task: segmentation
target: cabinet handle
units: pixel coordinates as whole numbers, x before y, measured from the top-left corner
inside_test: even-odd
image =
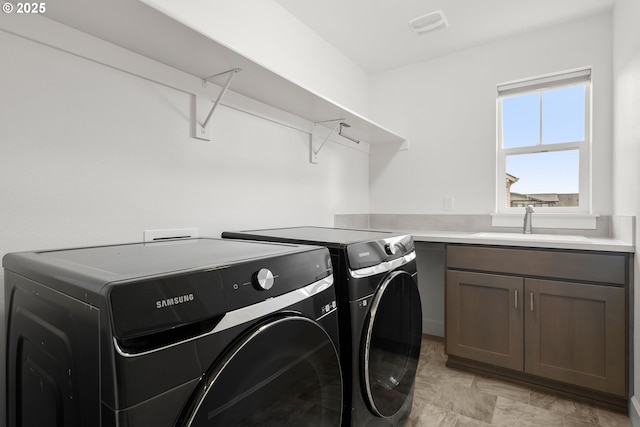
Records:
[[[514,305],[516,310],[518,307],[518,291],[516,288],[515,292]]]
[[[530,292],[530,311],[534,312],[534,293],[532,292]]]

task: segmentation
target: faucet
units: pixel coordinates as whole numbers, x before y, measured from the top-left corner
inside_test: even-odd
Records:
[[[532,234],[532,214],[534,213],[534,209],[532,205],[528,205],[526,208],[524,220],[523,233],[526,234]]]

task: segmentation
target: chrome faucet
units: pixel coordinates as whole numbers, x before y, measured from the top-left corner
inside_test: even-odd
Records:
[[[526,234],[532,234],[532,215],[534,212],[533,206],[529,204],[526,208],[524,220],[523,233]]]

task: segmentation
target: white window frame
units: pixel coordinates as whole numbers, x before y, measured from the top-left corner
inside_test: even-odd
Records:
[[[579,206],[573,207],[536,207],[536,213],[557,215],[578,214],[591,214],[591,121],[591,67],[561,72],[528,79],[497,85],[497,152],[496,203],[495,210],[497,218],[502,214],[512,215],[516,214],[520,215],[524,214],[525,207],[505,207],[506,195],[506,159],[508,155],[550,152],[577,149],[579,153]],[[579,84],[585,84],[584,140],[559,143],[545,144],[541,143],[542,133],[540,131],[540,142],[534,146],[503,148],[502,100],[508,97],[542,92],[563,87],[574,86]],[[494,217],[493,225],[510,225],[497,223]],[[542,118],[540,117],[541,125],[542,129]]]

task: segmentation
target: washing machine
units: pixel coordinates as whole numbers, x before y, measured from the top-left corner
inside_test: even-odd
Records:
[[[319,227],[293,227],[287,228],[222,233],[223,238],[241,238],[250,240],[322,245],[329,249],[333,263],[339,315],[342,363],[345,381],[345,405],[343,413],[343,426],[402,426],[411,412],[415,376],[419,357],[422,332],[422,312],[417,283],[416,255],[412,236],[386,232]]]
[[[59,250],[11,253],[4,256],[7,333],[7,426],[17,427],[72,427],[271,426],[294,425],[333,427],[340,424],[343,388],[339,353],[337,311],[329,251],[321,247],[212,239],[191,239],[144,244],[130,244]]]

